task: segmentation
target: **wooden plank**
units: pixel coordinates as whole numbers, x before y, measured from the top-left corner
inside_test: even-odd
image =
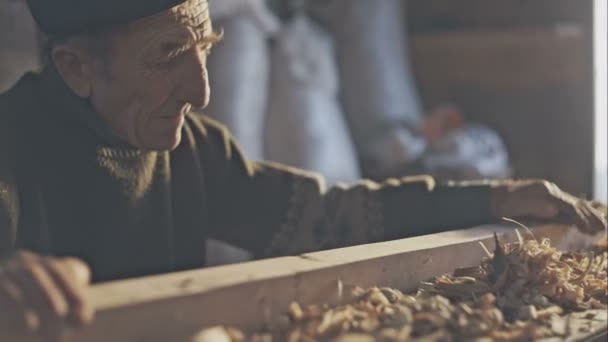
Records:
[[[338,282],[346,286],[389,286],[406,290],[414,290],[419,282],[440,274],[450,272],[456,267],[477,265],[484,254],[477,242],[481,242],[493,249],[492,235],[495,230],[505,235],[506,240],[514,240],[515,236],[511,228],[493,225],[473,229],[308,254],[300,256],[273,259],[228,266],[97,285],[90,290],[89,297],[98,310],[96,322],[81,333],[75,341],[101,342],[144,341],[148,342],[187,341],[202,328],[225,324],[253,331],[273,327],[281,323],[282,316],[291,301],[297,301],[304,304],[321,303],[335,304],[340,302]],[[533,229],[537,236],[550,236],[559,248],[578,249],[594,240],[564,226],[539,226]],[[0,340],[31,341],[20,337],[0,335]]]

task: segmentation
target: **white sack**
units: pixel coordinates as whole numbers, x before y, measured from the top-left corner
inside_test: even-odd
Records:
[[[318,172],[325,177],[329,186],[339,182],[349,182],[359,179],[359,169],[354,149],[338,98],[338,80],[332,43],[328,35],[307,18],[303,16],[296,16],[278,37],[273,55],[272,82],[270,104],[265,136],[266,155],[269,160],[276,161]]]
[[[263,143],[263,126],[265,121],[269,88],[270,59],[267,38],[278,31],[280,27],[279,21],[266,7],[264,0],[209,0],[210,12],[216,30],[224,31],[224,40],[215,47],[209,58],[208,65],[212,95],[207,112],[226,125],[239,142],[247,158],[254,160],[264,160]],[[207,244],[207,266],[213,266],[240,262],[252,259],[248,252],[219,241],[209,240]]]
[[[366,175],[376,177],[385,176],[418,159],[423,153],[426,147],[425,141],[419,133],[422,117],[418,96],[413,81],[406,49],[407,37],[405,33],[403,0],[314,0],[310,2],[311,10],[330,30],[334,37],[342,87],[342,101],[362,163]]]
[[[426,172],[441,180],[469,180],[493,178],[497,179],[511,177],[511,168],[507,149],[501,137],[493,130],[484,126],[476,124],[469,124],[460,129],[454,130],[450,132],[436,143],[431,146],[423,158],[423,164]]]
[[[226,125],[232,132],[243,149],[247,157],[253,160],[264,160],[263,147],[263,126],[265,121],[269,91],[270,58],[267,43],[267,34],[257,25],[252,17],[245,14],[240,14],[216,22],[215,26],[224,29],[224,40],[217,44],[209,57],[208,63],[211,91],[210,103],[206,112]]]
[[[265,0],[209,0],[209,7],[211,18],[215,21],[242,15],[250,16],[262,31],[269,33],[275,33],[279,30],[280,26],[279,20],[270,12],[266,5]]]

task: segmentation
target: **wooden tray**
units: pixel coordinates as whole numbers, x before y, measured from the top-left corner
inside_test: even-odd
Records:
[[[452,271],[456,268],[477,265],[485,254],[477,242],[482,242],[490,249],[495,248],[492,236],[495,231],[504,234],[505,241],[515,241],[513,226],[501,225],[490,225],[472,229],[301,255],[199,270],[96,285],[90,290],[89,297],[97,309],[97,317],[94,323],[80,334],[74,341],[101,342],[169,342],[189,341],[203,328],[218,325],[234,326],[249,331],[271,328],[281,321],[289,304],[294,300],[304,304],[323,303],[334,304],[339,302],[339,283],[343,289],[352,286],[388,286],[408,291],[414,290],[420,282]],[[594,240],[564,226],[549,225],[533,227],[536,237],[549,237],[559,249],[574,250],[587,246]],[[586,339],[606,329],[606,317],[600,314],[591,322],[583,320],[580,324],[591,324],[587,332],[573,340]],[[3,335],[0,331],[0,341],[35,341],[27,338]]]

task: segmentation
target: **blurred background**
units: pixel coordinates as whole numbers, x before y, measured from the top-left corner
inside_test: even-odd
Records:
[[[549,179],[575,195],[606,201],[607,173],[606,0],[291,0],[209,0],[215,27],[224,31],[226,39],[215,47],[208,64],[213,92],[210,107],[203,112],[225,123],[237,137],[246,155],[253,160],[274,160],[325,174],[329,185],[365,177],[375,179],[423,173],[431,174],[442,180],[517,177]],[[26,71],[38,68],[39,37],[24,0],[0,0],[0,92],[6,90]]]

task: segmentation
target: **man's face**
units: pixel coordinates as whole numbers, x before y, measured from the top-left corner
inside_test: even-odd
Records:
[[[129,25],[125,31],[112,37],[110,51],[102,70],[96,72],[93,80],[91,101],[96,109],[119,137],[136,147],[148,150],[173,150],[179,145],[185,115],[193,107],[204,107],[208,104],[210,91],[206,66],[207,56],[212,45],[217,39],[211,28],[207,0],[190,0],[170,10],[155,16],[142,19]]]

